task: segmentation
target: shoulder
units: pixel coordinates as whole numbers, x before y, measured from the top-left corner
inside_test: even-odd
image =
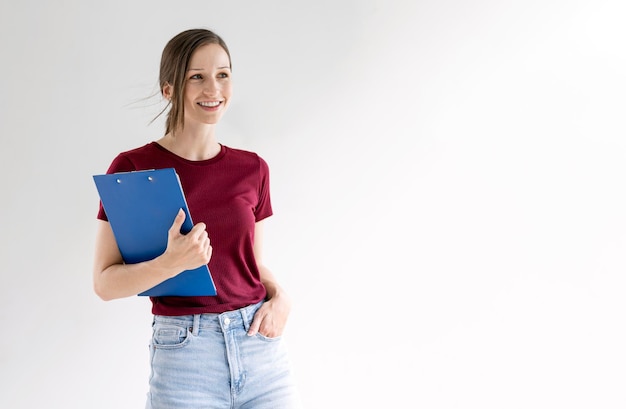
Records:
[[[109,169],[109,173],[118,172],[138,170],[142,167],[142,164],[146,158],[153,158],[157,150],[154,141],[145,145],[121,152],[113,159]]]
[[[267,162],[260,156],[257,153],[250,151],[237,148],[233,148],[228,146],[224,146],[226,153],[230,160],[234,160],[244,164],[244,163],[256,165],[262,168],[268,169]]]
[[[139,147],[138,147],[125,151],[121,152],[118,156],[131,158],[135,157],[148,155],[152,155],[158,150],[156,142],[151,142]]]

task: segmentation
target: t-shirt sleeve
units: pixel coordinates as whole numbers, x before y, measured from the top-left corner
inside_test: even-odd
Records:
[[[113,160],[106,173],[108,174],[120,172],[127,172],[136,170],[132,162],[124,155],[120,154]],[[98,213],[97,218],[104,221],[108,221],[108,218],[105,212],[101,201],[100,200]]]
[[[259,157],[259,200],[254,212],[256,222],[260,221],[272,215],[273,213],[271,204],[269,174],[269,166],[263,159]]]

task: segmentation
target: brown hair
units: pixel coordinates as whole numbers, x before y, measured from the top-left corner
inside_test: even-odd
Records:
[[[165,86],[169,84],[172,88],[172,97],[165,108],[157,115],[157,118],[171,106],[167,116],[166,125],[166,134],[171,132],[174,133],[184,127],[184,89],[186,81],[186,74],[191,57],[195,50],[201,46],[209,44],[216,44],[222,47],[227,54],[229,59],[229,64],[232,70],[232,65],[228,48],[222,38],[210,30],[204,29],[191,29],[179,33],[168,42],[163,50],[161,59],[159,81],[161,94]]]

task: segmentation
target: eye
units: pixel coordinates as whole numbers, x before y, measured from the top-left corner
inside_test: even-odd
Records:
[[[190,79],[202,79],[202,75],[200,74],[195,74],[191,76]]]
[[[218,74],[218,78],[228,78],[230,77],[229,73],[223,72]]]

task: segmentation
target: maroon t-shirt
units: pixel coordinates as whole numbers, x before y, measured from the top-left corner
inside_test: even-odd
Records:
[[[223,146],[217,156],[207,160],[193,161],[177,156],[154,141],[144,146],[119,154],[112,162],[107,173],[166,168],[174,168],[179,176],[193,222],[202,222],[206,224],[213,251],[209,266],[217,291],[217,296],[187,297],[151,297],[153,314],[173,316],[206,313],[219,313],[239,308],[261,301],[266,295],[266,290],[260,280],[260,276],[253,252],[253,244],[255,223],[272,215],[269,187],[269,170],[266,162],[255,153]],[[97,218],[107,220],[101,204]]]

